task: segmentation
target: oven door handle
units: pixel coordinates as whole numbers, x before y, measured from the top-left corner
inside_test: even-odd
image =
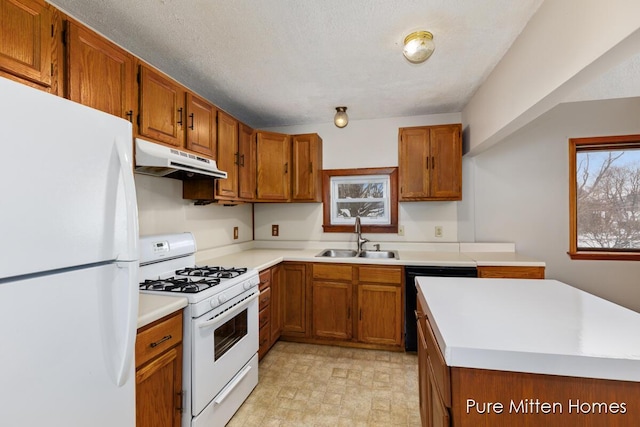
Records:
[[[229,310],[220,315],[219,317],[215,317],[209,320],[198,325],[199,328],[202,329],[208,328],[214,326],[223,322],[228,318],[234,316],[238,309],[242,309],[248,305],[259,297],[259,292],[256,292],[245,300],[233,307],[233,310]]]
[[[247,365],[219,394],[214,400],[215,405],[220,405],[229,395],[244,378],[248,374],[251,369],[251,365]]]

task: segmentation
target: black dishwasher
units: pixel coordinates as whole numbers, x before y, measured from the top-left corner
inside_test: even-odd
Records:
[[[415,287],[415,277],[423,276],[450,277],[477,277],[477,271],[476,267],[443,267],[421,266],[405,266],[405,273],[405,351],[417,351],[417,328],[415,315],[415,311],[417,307],[417,291]]]

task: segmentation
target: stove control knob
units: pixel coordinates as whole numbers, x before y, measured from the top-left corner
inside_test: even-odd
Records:
[[[253,288],[253,283],[250,282],[252,281],[246,281],[243,285],[244,290],[249,290],[252,286]]]
[[[218,300],[219,304],[222,304],[226,302],[227,300],[227,299],[226,295],[222,294],[218,297]]]

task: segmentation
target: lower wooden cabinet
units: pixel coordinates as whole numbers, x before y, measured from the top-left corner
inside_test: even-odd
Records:
[[[401,267],[377,266],[357,266],[358,276],[357,300],[358,312],[358,341],[365,343],[390,346],[403,346],[403,325],[404,321],[403,308],[403,272]]]
[[[419,391],[420,413],[423,427],[448,427],[451,423],[449,409],[451,405],[451,391],[449,369],[442,358],[432,333],[421,302],[418,300],[417,312],[418,318],[417,332],[418,336]]]
[[[511,266],[478,266],[477,269],[479,278],[511,278],[534,279],[545,279],[545,267],[533,267]]]
[[[295,263],[285,262],[280,265],[281,271],[280,287],[282,308],[282,337],[310,337],[310,320],[307,299],[310,294],[309,283],[307,279],[307,264],[303,263]]]
[[[281,273],[281,268],[279,265],[260,272],[259,322],[259,348],[258,353],[259,359],[262,359],[279,338],[282,331],[282,294],[280,290]]]
[[[298,341],[386,349],[399,350],[403,348],[403,268],[398,266],[391,266],[321,263],[306,264],[307,271],[301,272],[299,263],[295,270],[291,265],[283,280],[283,313],[284,319],[283,338]]]
[[[153,427],[162,426],[179,427],[181,422],[182,406],[182,362],[183,358],[182,339],[183,316],[181,311],[157,321],[140,329],[136,341],[136,427]]]
[[[317,338],[326,338],[344,340],[348,340],[352,338],[352,284],[348,283],[321,281],[314,281],[312,287],[312,302],[313,318],[312,322],[313,336]]]

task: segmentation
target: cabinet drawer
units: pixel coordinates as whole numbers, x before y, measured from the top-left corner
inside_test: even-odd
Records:
[[[481,266],[477,268],[478,272],[478,277],[483,278],[513,278],[536,279],[545,279],[545,267],[533,267],[511,266]]]
[[[375,283],[394,284],[400,285],[402,282],[402,268],[400,267],[365,266],[358,267],[359,277],[359,282]]]
[[[259,347],[261,350],[267,348],[268,348],[270,340],[270,324],[268,323],[263,326],[261,325],[259,332]]]
[[[269,306],[271,297],[271,289],[270,287],[263,290],[261,291],[259,297],[259,310],[262,310]]]
[[[348,265],[339,265],[328,263],[326,264],[313,264],[313,279],[337,280],[344,281],[352,281],[352,267]]]
[[[259,273],[259,277],[260,281],[259,287],[260,291],[270,286],[271,280],[271,269],[267,269]]]
[[[259,312],[259,327],[261,328],[270,321],[270,310],[267,306],[267,308],[263,309]]]
[[[433,376],[435,380],[436,386],[440,392],[443,402],[446,407],[451,407],[450,371],[448,366],[446,364],[440,349],[437,343],[435,336],[428,319],[426,319],[425,326],[425,337],[427,344],[427,352],[429,360],[433,369]]]
[[[140,366],[168,349],[178,344],[182,341],[183,319],[182,310],[179,313],[163,320],[155,322],[139,331],[137,335],[136,344],[136,367]]]

